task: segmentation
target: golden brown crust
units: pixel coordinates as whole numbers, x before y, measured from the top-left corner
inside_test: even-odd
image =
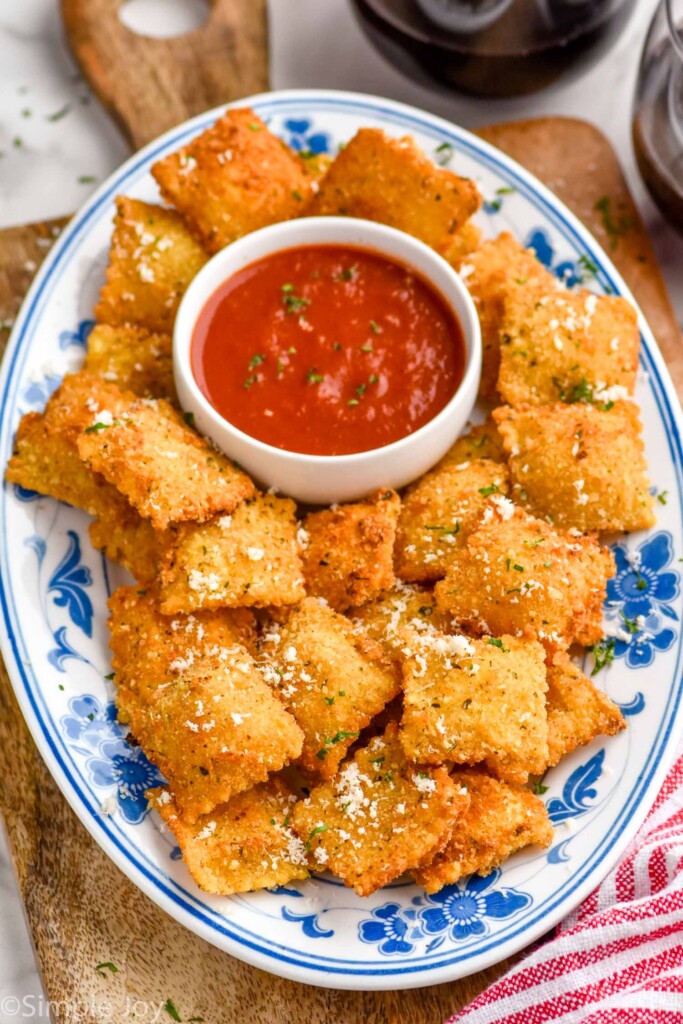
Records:
[[[315,163],[309,172],[305,162],[269,131],[265,123],[249,108],[229,110],[210,127],[185,147],[153,165],[152,172],[164,198],[180,211],[192,231],[208,252],[214,253],[241,236],[264,226],[301,215],[307,200],[312,193],[317,177]]]
[[[455,883],[461,878],[474,872],[484,876],[504,862],[509,856],[529,845],[549,846],[553,838],[553,829],[543,802],[522,786],[508,784],[495,779],[478,769],[453,771],[451,778],[469,793],[470,803],[462,815],[447,846],[428,864],[415,873],[415,881],[429,893],[438,892],[443,886]]]
[[[472,764],[485,761],[490,769],[504,779],[524,783],[530,775],[545,771],[548,755],[547,740],[545,651],[541,644],[533,640],[504,635],[482,639],[407,630],[405,634],[406,656],[402,666],[404,695],[400,739],[407,757],[414,762]]]
[[[441,468],[448,465],[457,465],[474,460],[488,460],[501,463],[507,462],[506,454],[495,422],[490,415],[484,423],[472,426],[468,432],[457,439],[435,468]]]
[[[394,581],[393,552],[397,521],[401,504],[398,496],[393,490],[377,490],[364,501],[311,513],[303,521],[303,563],[307,592],[325,598],[330,606],[339,611],[360,606],[391,587]]]
[[[141,694],[130,689],[126,709],[132,735],[169,783],[179,815],[190,824],[236,794],[249,789],[300,756],[303,736],[295,721],[274,695],[245,648],[236,644],[196,658],[190,666],[185,659],[169,667],[175,677],[171,683]]]
[[[97,324],[88,337],[88,345],[84,369],[89,372],[97,374],[124,390],[128,390],[141,397],[154,398],[165,398],[177,406],[173,372],[171,335],[150,332],[144,328],[133,326],[113,326],[105,324]]]
[[[398,522],[395,559],[397,576],[408,582],[436,581],[445,577],[455,551],[465,543],[470,533],[477,523],[491,494],[506,495],[510,488],[507,467],[500,463],[484,459],[475,459],[469,462],[445,465],[430,472],[411,485],[405,495]]]
[[[348,750],[371,720],[399,693],[400,681],[395,666],[385,656],[381,646],[354,628],[348,620],[329,609],[314,598],[306,598],[298,609],[293,610],[280,631],[273,625],[267,634],[264,649],[264,671],[304,733],[304,742],[299,764],[305,771],[323,778],[332,776]]]
[[[226,895],[281,885],[308,877],[308,856],[304,845],[287,824],[296,799],[281,779],[275,777],[267,782],[235,796],[209,814],[199,817],[191,826],[180,818],[172,796],[167,789],[156,789],[148,793],[151,806],[157,810],[179,844],[185,864],[196,883],[207,892]]]
[[[481,203],[476,184],[432,163],[409,137],[399,139],[391,138],[379,129],[360,129],[334,160],[306,209],[306,215],[345,215],[373,220],[395,227],[415,236],[440,251],[447,253],[452,247],[457,234]]]
[[[301,560],[297,543],[297,531],[294,502],[266,494],[241,503],[230,515],[219,516],[204,524],[182,524],[168,532],[163,555],[159,582],[162,609],[167,615],[179,611],[190,612],[199,608],[283,606],[298,603],[305,595]]]
[[[598,405],[583,402],[537,406],[501,407],[493,412],[509,458],[510,471],[515,484],[512,495],[532,513],[565,528],[573,527],[583,531],[631,531],[649,528],[655,524],[654,499],[650,493],[639,412],[634,402],[619,401]]]
[[[482,334],[482,371],[479,395],[491,401],[497,401],[497,384],[500,365],[501,347],[501,333],[503,321],[506,289],[510,283],[526,286],[537,282],[549,289],[558,289],[560,285],[538,260],[534,252],[526,249],[507,231],[494,239],[484,241],[476,251],[467,254],[460,260],[458,268],[473,299],[479,315]]]
[[[493,496],[478,528],[471,534],[465,547],[457,550],[447,576],[435,588],[438,606],[466,627],[479,633],[534,635],[551,649],[564,649],[574,641],[588,645],[597,642],[602,636],[602,605],[605,597],[607,579],[615,572],[613,555],[590,537],[554,531],[546,522],[531,517],[505,500]]]
[[[89,423],[77,437],[78,454],[93,470],[100,473],[123,494],[144,518],[150,519],[155,529],[163,530],[170,524],[186,520],[205,521],[218,512],[230,513],[240,501],[255,493],[251,479],[191,429],[177,411],[162,399],[142,399],[95,375],[80,373],[79,377],[90,382],[90,394],[85,406],[89,414]]]
[[[565,652],[557,652],[548,667],[547,679],[548,683],[547,704],[549,761],[548,768],[558,764],[561,758],[600,735],[613,736],[627,726],[620,709],[577,668]]]
[[[453,783],[444,768],[431,769],[407,763],[397,739],[395,726],[389,725],[383,736],[377,736],[344,765],[335,777],[313,789],[309,798],[296,804],[292,822],[294,830],[310,850],[317,870],[329,869],[362,896],[367,896],[436,853],[446,844],[470,800],[462,788]]]
[[[557,401],[573,401],[585,393],[618,387],[627,395],[634,392],[640,341],[636,310],[622,297],[596,295],[587,291],[560,291],[541,282],[532,282],[523,286],[513,285],[507,288],[501,334],[501,358],[497,389],[503,401],[511,405],[551,403]]]
[[[404,645],[403,630],[409,626],[419,632],[436,629],[445,632],[450,632],[453,624],[451,616],[443,613],[437,608],[433,592],[421,587],[397,581],[394,588],[368,604],[354,610],[352,619],[370,638],[381,643],[394,659],[401,662],[405,656],[403,652]]]
[[[95,314],[97,321],[113,325],[137,325],[153,332],[170,333],[180,300],[192,280],[207,261],[207,255],[193,238],[177,212],[119,195],[116,201],[116,210],[106,282],[101,291]]]

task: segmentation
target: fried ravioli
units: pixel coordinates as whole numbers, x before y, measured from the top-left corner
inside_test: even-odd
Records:
[[[480,196],[475,184],[470,180],[459,177],[449,170],[435,166],[409,137],[391,138],[380,129],[360,129],[334,160],[327,173],[320,181],[319,189],[306,208],[306,215],[344,215],[374,220],[397,228],[415,236],[436,249],[446,253],[453,247],[456,235],[480,205]]]
[[[509,856],[530,845],[549,846],[553,838],[553,830],[544,803],[526,788],[502,782],[477,769],[452,772],[451,779],[466,790],[470,798],[470,804],[461,817],[451,839],[443,850],[428,864],[415,873],[415,881],[429,893],[437,893],[443,886],[453,884],[463,877],[475,872],[484,876],[504,862]]]
[[[218,512],[231,512],[238,503],[254,494],[254,485],[247,476],[191,429],[175,409],[162,399],[142,399],[94,375],[80,374],[91,379],[91,392],[86,404],[90,411],[89,424],[79,435],[77,441],[79,455],[94,471],[98,472],[124,494],[143,517],[150,519],[155,529],[164,530],[169,524],[186,520],[203,521]]]
[[[116,212],[106,279],[94,314],[99,322],[116,326],[135,325],[153,332],[170,333],[181,298],[192,280],[207,261],[207,255],[188,231],[178,213],[156,205],[120,196],[116,199]]]
[[[301,560],[297,543],[297,530],[294,502],[266,494],[240,504],[231,515],[222,515],[202,525],[184,524],[169,532],[161,567],[160,580],[161,608],[166,613],[189,612],[199,608],[284,606],[298,603],[305,595]]]
[[[507,495],[509,488],[508,470],[503,464],[483,459],[475,459],[469,462],[445,465],[425,475],[409,488],[404,498],[398,523],[395,558],[397,575],[408,582],[436,581],[444,577],[452,560],[454,551],[466,542],[467,537],[476,524],[491,494]]]
[[[597,642],[602,636],[602,605],[605,598],[607,579],[615,572],[613,555],[590,537],[554,531],[545,521],[535,519],[503,498],[497,502],[493,495],[478,527],[469,537],[466,545],[456,551],[446,578],[437,584],[435,590],[438,606],[466,628],[478,633],[534,635],[552,649],[565,648],[574,641],[587,645]]]
[[[140,327],[97,324],[89,335],[87,352],[84,369],[114,383],[123,390],[128,390],[141,397],[154,398],[165,398],[177,405],[173,374],[172,353],[172,339],[170,335],[154,333]]]
[[[511,405],[551,403],[557,401],[574,401],[586,393],[617,387],[626,395],[634,393],[640,340],[636,311],[624,298],[611,296],[598,296],[588,291],[560,292],[541,284],[530,285],[509,287],[506,294],[505,311],[501,328],[501,357],[497,388],[504,402]]]
[[[168,781],[179,815],[190,825],[236,794],[249,789],[299,756],[303,740],[302,732],[266,683],[246,649],[236,645],[197,658],[192,665],[170,666],[176,677],[170,685],[160,686],[143,696],[130,690],[127,708],[132,735]]]
[[[292,611],[281,629],[272,628],[266,639],[264,672],[303,731],[305,738],[299,765],[307,772],[327,778],[332,776],[349,748],[371,721],[399,692],[400,680],[394,664],[386,658],[381,646],[353,628],[349,621],[321,604],[314,598],[307,598],[300,607]]]
[[[510,281],[526,286],[537,282],[550,291],[561,287],[557,280],[540,262],[533,251],[525,249],[506,231],[494,239],[484,241],[476,251],[464,255],[464,262],[460,261],[458,269],[474,301],[480,319],[482,335],[482,371],[479,394],[491,401],[496,401],[501,348],[501,334],[507,285]]]
[[[655,525],[654,498],[650,495],[639,410],[631,400],[595,405],[582,402],[541,406],[502,407],[493,412],[509,458],[510,471],[515,484],[513,494],[535,516],[546,517],[556,525],[587,531],[634,531]]]
[[[472,426],[468,432],[457,439],[453,445],[435,468],[441,468],[448,465],[457,465],[474,460],[488,460],[501,463],[506,462],[506,454],[495,421],[489,416],[484,423]]]
[[[214,253],[238,238],[266,225],[300,216],[316,182],[315,168],[307,170],[306,163],[269,131],[266,124],[249,108],[230,109],[210,127],[186,146],[154,164],[151,170],[164,198],[179,210],[190,228],[208,252]]]
[[[331,779],[313,789],[309,797],[296,805],[291,826],[310,851],[318,870],[329,869],[360,896],[367,896],[437,853],[448,841],[469,803],[467,793],[451,780],[444,768],[431,769],[408,763],[397,739],[395,726],[389,725],[383,736],[375,737]]]
[[[304,575],[308,592],[325,598],[332,608],[341,611],[364,604],[392,586],[394,581],[393,552],[397,521],[401,503],[397,494],[390,490],[379,490],[362,502],[345,505],[308,514],[303,524],[305,543],[303,550]]]
[[[591,682],[574,664],[566,653],[558,652],[549,666],[547,676],[548,685],[547,700],[549,767],[558,764],[561,758],[600,735],[613,736],[626,727],[626,723],[619,707]]]
[[[188,824],[179,817],[172,795],[165,789],[152,790],[148,794],[150,805],[158,811],[164,823],[174,835],[183,854],[183,860],[196,883],[205,891],[222,895],[245,892],[282,885],[308,877],[308,855],[303,843],[293,832],[288,823],[296,798],[279,778],[273,779],[235,796],[206,815],[200,817],[192,824]]]
[[[409,760],[433,764],[447,763],[474,764],[485,761],[491,770],[508,781],[526,782],[530,774],[541,773],[546,767],[548,755],[547,739],[545,651],[541,644],[533,640],[506,635],[481,639],[435,633],[416,633],[407,629],[405,637],[406,657],[403,663],[404,710],[400,730],[400,741]]]

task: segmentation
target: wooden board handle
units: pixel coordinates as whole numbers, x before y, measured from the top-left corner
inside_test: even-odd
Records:
[[[123,24],[118,16],[123,0],[62,0],[62,13],[70,48],[90,86],[136,148],[184,120],[216,105],[267,89],[269,85],[266,0],[212,0],[208,19],[199,29],[176,38],[160,39],[138,35]]]

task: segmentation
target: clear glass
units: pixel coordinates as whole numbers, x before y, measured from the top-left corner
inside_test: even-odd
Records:
[[[669,223],[683,233],[683,0],[661,0],[648,33],[641,61],[635,98],[632,129],[635,152],[641,174],[650,193]]]

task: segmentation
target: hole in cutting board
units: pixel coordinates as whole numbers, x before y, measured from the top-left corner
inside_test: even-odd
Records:
[[[207,0],[125,0],[119,10],[119,18],[126,27],[140,35],[157,38],[168,38],[180,36],[198,28],[207,20],[210,12],[210,6]]]

